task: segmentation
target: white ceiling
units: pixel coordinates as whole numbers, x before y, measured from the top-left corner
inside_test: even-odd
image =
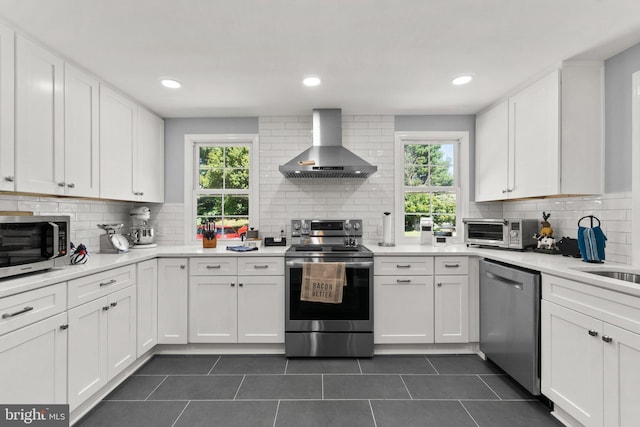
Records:
[[[141,102],[164,117],[195,117],[309,114],[313,107],[341,107],[346,114],[474,114],[523,82],[559,62],[572,57],[605,59],[640,41],[640,0],[213,0],[0,0],[0,14],[8,23],[39,40]],[[160,87],[157,78],[171,75],[185,84],[179,91]],[[307,74],[319,74],[324,84],[315,88],[304,88],[300,81]],[[476,79],[465,87],[453,87],[450,79],[464,73],[472,73]]]

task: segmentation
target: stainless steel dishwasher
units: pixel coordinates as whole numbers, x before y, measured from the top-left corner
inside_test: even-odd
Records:
[[[495,363],[533,395],[540,395],[540,299],[541,280],[539,272],[520,268],[506,264],[483,259],[480,263],[480,349],[488,359]]]

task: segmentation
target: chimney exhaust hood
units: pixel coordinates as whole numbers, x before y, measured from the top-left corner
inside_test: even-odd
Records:
[[[280,172],[285,176],[291,178],[366,178],[377,171],[377,166],[372,165],[355,154],[342,146],[342,126],[341,109],[313,109],[313,146],[279,167]]]

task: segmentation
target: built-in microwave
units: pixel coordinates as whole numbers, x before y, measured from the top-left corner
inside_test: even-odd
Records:
[[[38,271],[69,264],[70,238],[70,217],[66,216],[0,216],[0,278]]]
[[[537,240],[534,236],[538,231],[538,220],[532,219],[480,219],[464,218],[464,243],[468,246],[474,245],[478,246],[522,250],[527,248],[536,246]]]

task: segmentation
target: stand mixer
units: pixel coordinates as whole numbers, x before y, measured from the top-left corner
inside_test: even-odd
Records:
[[[150,208],[143,206],[131,209],[130,214],[133,224],[130,235],[134,245],[131,249],[137,249],[157,247],[155,240],[155,233],[153,227],[148,226],[148,222],[150,218]]]

